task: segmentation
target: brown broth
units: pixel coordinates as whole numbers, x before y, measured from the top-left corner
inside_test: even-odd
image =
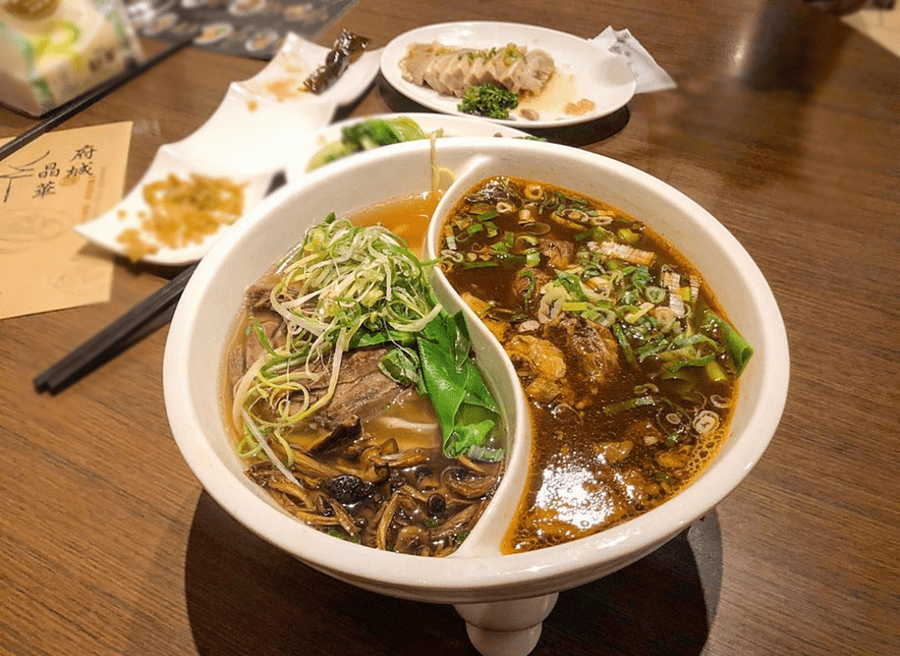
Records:
[[[456,258],[443,260],[442,267],[455,290],[475,298],[466,298],[497,335],[512,358],[529,399],[534,433],[528,486],[501,548],[507,554],[559,544],[603,530],[658,506],[689,484],[724,441],[738,384],[728,354],[717,355],[714,361],[727,380],[712,383],[702,367],[683,367],[673,380],[660,376],[662,354],[631,366],[612,330],[616,321],[601,313],[596,317],[577,302],[554,317],[539,321],[539,289],[562,270],[614,297],[625,293],[604,283],[605,277],[616,281],[617,271],[635,279],[634,266],[617,258],[603,258],[585,247],[623,234],[632,248],[656,254],[646,272],[657,282],[662,264],[679,271],[684,281],[700,275],[671,245],[646,226],[612,206],[549,185],[499,177],[476,185],[450,214],[443,235],[455,239]],[[689,305],[696,317],[708,309],[724,317],[712,294],[700,283],[698,298]],[[718,425],[705,433],[686,425],[705,411],[716,413]],[[640,397],[653,403],[622,409],[619,405]],[[528,186],[534,196],[539,186],[542,197],[534,201],[524,194]],[[547,247],[536,262],[528,250]],[[662,310],[653,310],[662,317],[671,318]]]
[[[434,194],[420,194],[396,199],[370,207],[355,213],[351,213],[348,217],[355,225],[367,226],[372,225],[381,225],[403,239],[412,252],[420,256],[424,235],[426,234],[429,222],[439,199]]]
[[[502,464],[473,463],[444,457],[440,429],[431,403],[409,388],[362,423],[362,435],[347,444],[326,448],[316,446],[332,432],[319,426],[315,415],[283,434],[296,458],[290,469],[301,485],[294,485],[261,454],[247,459],[247,476],[265,489],[285,511],[321,531],[372,547],[419,555],[444,556],[458,548],[489,502],[502,470]],[[348,217],[356,226],[382,225],[406,240],[412,252],[418,252],[436,201],[427,195],[396,199],[355,213]],[[234,353],[246,368],[245,344],[255,339],[246,330],[253,322],[270,320],[274,314],[266,304],[254,304],[258,288],[272,287],[280,273],[275,266],[248,291],[248,301],[228,349],[230,363]],[[226,401],[225,416],[231,416],[232,387],[243,371],[230,364],[223,397]],[[233,425],[232,432],[239,449],[243,437]],[[273,440],[270,446],[282,455],[284,448]]]

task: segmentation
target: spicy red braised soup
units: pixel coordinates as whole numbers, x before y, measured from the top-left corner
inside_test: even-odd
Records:
[[[667,242],[636,219],[607,204],[540,182],[500,177],[488,179],[473,187],[449,214],[442,236],[442,271],[502,343],[513,362],[530,403],[534,439],[527,490],[501,548],[507,554],[559,544],[600,531],[658,506],[689,484],[724,441],[737,389],[737,378],[753,351],[727,320],[697,271]]]

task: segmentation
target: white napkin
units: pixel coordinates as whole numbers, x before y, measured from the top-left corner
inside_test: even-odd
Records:
[[[671,76],[657,64],[655,60],[627,29],[616,31],[609,25],[605,30],[591,40],[624,60],[636,77],[636,93],[645,93],[676,88],[677,85]]]

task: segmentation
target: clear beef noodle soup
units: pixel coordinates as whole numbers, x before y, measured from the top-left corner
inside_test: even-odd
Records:
[[[250,289],[227,358],[227,398],[239,454],[248,461],[247,475],[270,493],[286,511],[307,524],[335,536],[377,548],[418,555],[441,556],[453,552],[467,536],[493,494],[501,472],[504,447],[497,408],[470,356],[468,335],[460,316],[451,317],[435,303],[419,260],[394,233],[381,226],[359,226],[332,216],[310,230],[301,245]],[[392,219],[399,233],[429,217],[432,204],[422,199],[405,199],[377,209],[374,216]],[[368,223],[373,217],[362,215],[355,222]]]
[[[450,281],[503,344],[515,366],[530,403],[534,433],[529,486],[503,544],[505,553],[525,551],[570,541],[634,517],[669,499],[691,481],[724,441],[737,389],[737,378],[753,351],[726,320],[698,273],[674,248],[639,221],[608,205],[550,185],[523,180],[494,177],[475,186],[449,214],[442,237],[442,268]]]

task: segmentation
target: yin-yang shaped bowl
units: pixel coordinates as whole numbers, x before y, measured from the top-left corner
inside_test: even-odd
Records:
[[[583,150],[536,141],[468,137],[402,144],[341,160],[301,178],[267,197],[219,240],[199,264],[181,298],[169,332],[164,361],[165,401],[172,432],[185,461],[210,495],[247,529],[320,571],[371,591],[426,602],[453,603],[468,623],[469,635],[482,654],[526,654],[535,645],[543,617],[552,609],[558,592],[611,574],[659,547],[712,509],[742,481],[765,451],[779,422],[786,401],[789,373],[788,345],[781,314],[766,280],[747,252],[719,221],[675,188],[629,165]],[[672,243],[698,268],[732,322],[755,348],[755,355],[744,372],[727,442],[693,483],[672,499],[634,519],[569,543],[523,553],[501,554],[500,545],[525,488],[531,442],[528,405],[503,348],[435,269],[432,276],[437,297],[450,311],[464,311],[479,365],[500,405],[508,452],[504,475],[490,505],[460,548],[447,558],[431,558],[382,551],[337,539],[303,524],[286,513],[243,473],[245,465],[237,456],[222,397],[225,355],[247,288],[301,240],[306,230],[334,210],[338,216],[394,198],[427,193],[438,170],[446,191],[424,238],[425,259],[437,255],[443,215],[475,182],[495,174],[528,178],[559,186],[608,202],[646,223]]]

